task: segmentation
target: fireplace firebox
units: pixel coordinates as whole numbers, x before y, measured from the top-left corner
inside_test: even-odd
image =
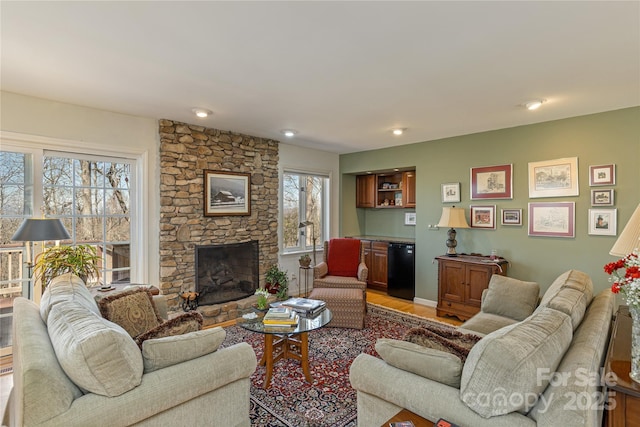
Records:
[[[258,240],[253,240],[248,242],[216,245],[198,245],[195,249],[196,277],[196,292],[199,292],[199,305],[206,305],[217,304],[244,298],[254,294],[259,285],[259,263]]]

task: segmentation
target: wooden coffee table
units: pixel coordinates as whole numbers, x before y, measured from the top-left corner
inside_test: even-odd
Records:
[[[267,367],[263,389],[267,389],[270,385],[274,363],[281,359],[294,359],[300,361],[302,369],[306,379],[309,383],[313,382],[309,369],[308,352],[308,332],[324,327],[331,321],[332,315],[331,311],[327,308],[314,317],[307,317],[299,316],[298,326],[290,331],[285,332],[269,330],[263,323],[260,318],[253,320],[247,320],[243,318],[238,319],[238,325],[250,331],[263,334],[264,338],[264,349],[262,357],[259,364]]]
[[[383,423],[381,427],[389,427],[390,422],[412,421],[416,427],[433,427],[434,423],[421,417],[418,415],[406,409],[403,409],[390,419]]]

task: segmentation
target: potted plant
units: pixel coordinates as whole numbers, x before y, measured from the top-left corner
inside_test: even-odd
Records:
[[[310,258],[309,254],[304,254],[299,257],[299,262],[300,266],[305,268],[309,267],[311,262],[311,256]]]
[[[97,254],[95,246],[85,245],[68,246],[62,245],[52,247],[45,250],[36,260],[34,268],[35,278],[41,280],[43,289],[44,290],[51,280],[60,275],[67,273],[73,273],[82,279],[87,285],[91,279],[99,279],[99,271],[98,266],[101,259]]]
[[[258,288],[255,292],[255,295],[257,295],[256,308],[259,310],[266,310],[268,307],[268,298],[270,294],[269,293],[266,289],[262,288]]]
[[[265,277],[266,286],[265,287],[269,293],[275,294],[278,299],[286,298],[288,290],[288,276],[286,271],[281,270],[278,265],[272,265],[267,271]]]

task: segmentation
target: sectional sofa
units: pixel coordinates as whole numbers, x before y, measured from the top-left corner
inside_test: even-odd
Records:
[[[405,341],[383,339],[378,341],[376,348],[381,357],[362,354],[355,359],[350,370],[350,381],[357,391],[358,427],[379,425],[404,408],[432,421],[444,418],[463,427],[531,426],[600,427],[607,397],[601,385],[600,370],[606,353],[614,307],[614,295],[607,289],[594,297],[592,280],[585,274],[571,269],[558,277],[539,300],[537,284],[494,275],[482,299],[481,312],[467,321],[458,331],[483,336],[469,351],[464,364],[459,358],[448,353]]]

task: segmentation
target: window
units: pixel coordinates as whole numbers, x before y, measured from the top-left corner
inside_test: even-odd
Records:
[[[313,249],[313,243],[315,237],[316,246],[324,242],[328,225],[328,207],[326,202],[329,185],[329,177],[320,175],[285,171],[283,175],[283,243],[285,252],[308,251]],[[314,226],[299,227],[300,223],[310,221]]]

